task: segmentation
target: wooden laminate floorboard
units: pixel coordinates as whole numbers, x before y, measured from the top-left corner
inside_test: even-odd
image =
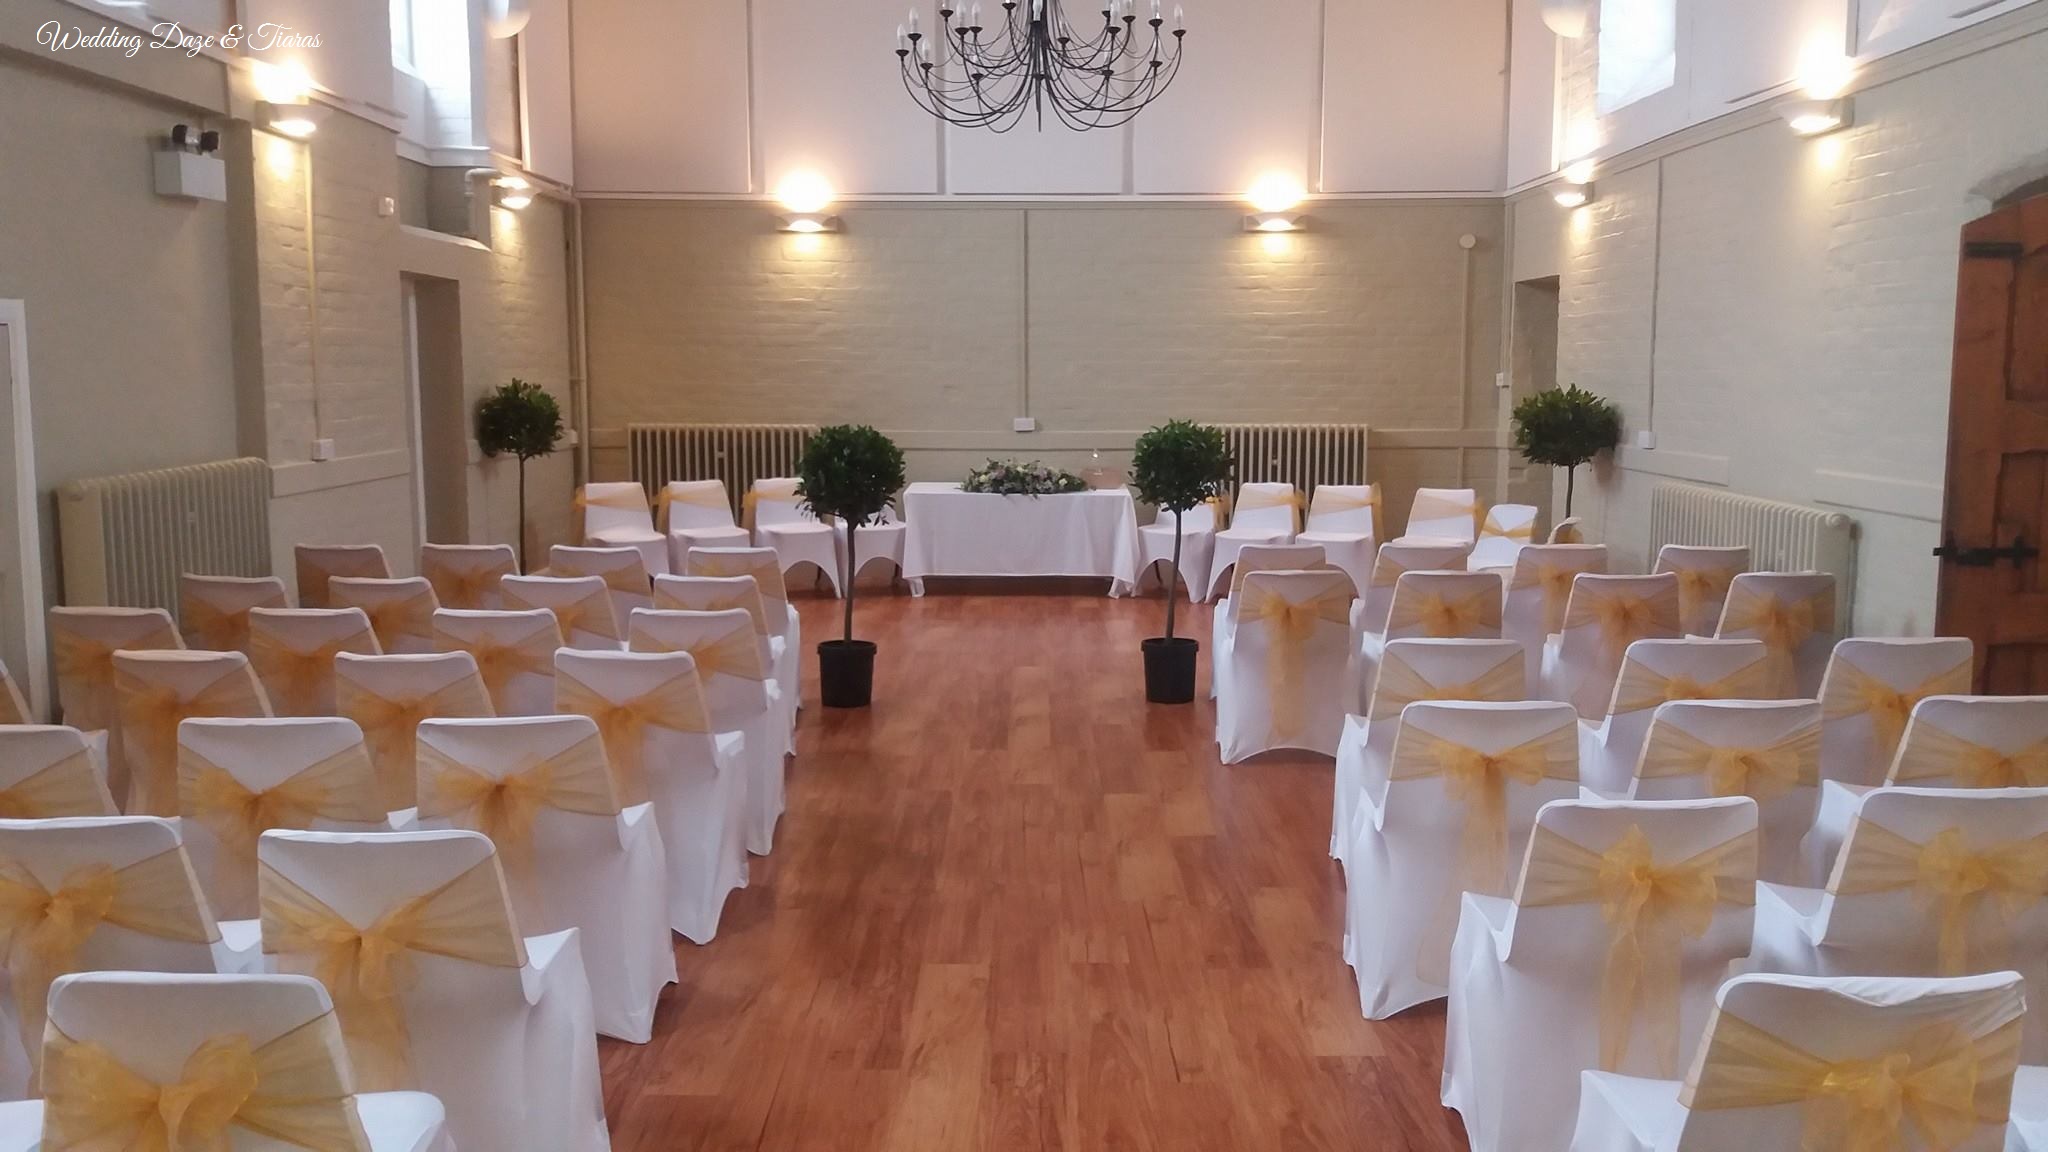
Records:
[[[602,1044],[607,1107],[617,1152],[898,1152],[1331,1149],[1430,1152],[1465,1148],[1458,1120],[1436,1103],[1444,1020],[1439,1006],[1381,1023],[1364,1022],[1340,950],[1342,877],[1326,854],[1332,765],[1318,756],[1271,756],[1230,768],[1217,760],[1211,706],[1146,707],[1138,641],[1160,630],[1161,600],[1116,600],[1072,588],[1023,594],[879,595],[860,604],[859,632],[882,645],[874,708],[833,714],[817,706],[814,655],[804,654],[806,701],[774,855],[752,861],[750,885],[728,901],[717,940],[702,948],[677,940],[681,983],[665,993],[650,1045]],[[807,648],[837,627],[837,602],[800,599]],[[1205,691],[1209,613],[1200,607],[1184,614],[1186,633],[1202,638]]]

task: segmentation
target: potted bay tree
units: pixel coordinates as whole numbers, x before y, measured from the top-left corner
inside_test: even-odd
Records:
[[[1185,512],[1222,495],[1231,479],[1233,461],[1221,430],[1187,421],[1170,421],[1143,434],[1135,444],[1131,482],[1139,500],[1173,514],[1175,527],[1173,554],[1168,576],[1165,636],[1142,640],[1147,700],[1152,703],[1187,704],[1194,699],[1199,641],[1173,635],[1182,544],[1182,517]]]
[[[841,583],[845,593],[843,638],[818,644],[821,697],[824,706],[840,708],[865,707],[871,702],[876,644],[854,639],[853,630],[858,529],[879,521],[890,500],[905,485],[905,461],[900,448],[873,427],[844,425],[821,428],[806,444],[797,467],[800,482],[796,493],[813,515],[845,524],[846,544]]]
[[[1622,418],[1615,404],[1574,384],[1562,389],[1550,388],[1528,396],[1516,404],[1511,414],[1516,446],[1531,463],[1563,467],[1567,473],[1565,517],[1571,516],[1576,467],[1619,445]]]
[[[478,447],[487,458],[511,453],[518,459],[518,531],[517,552],[520,572],[525,572],[527,526],[525,477],[527,460],[552,454],[565,428],[558,402],[546,389],[515,377],[480,400],[476,416]]]

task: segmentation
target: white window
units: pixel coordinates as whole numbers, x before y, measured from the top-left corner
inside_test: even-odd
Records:
[[[412,0],[389,0],[392,53],[394,65],[411,70],[415,64]]]
[[[1598,44],[1596,109],[1603,116],[1674,85],[1677,56],[1677,0],[1602,0]]]

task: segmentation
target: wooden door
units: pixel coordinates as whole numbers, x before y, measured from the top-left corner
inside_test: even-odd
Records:
[[[2013,204],[1964,227],[1953,370],[1946,494],[1937,614],[1938,632],[1971,637],[1976,645],[1978,691],[2006,694],[2048,693],[2048,531],[2048,195]]]

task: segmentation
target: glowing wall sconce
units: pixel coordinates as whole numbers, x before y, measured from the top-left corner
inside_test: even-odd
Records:
[[[1575,40],[1582,38],[1593,31],[1592,0],[1544,0],[1541,6],[1541,16],[1544,23],[1553,34],[1561,38]]]
[[[1552,187],[1553,198],[1559,206],[1569,209],[1581,207],[1591,202],[1594,197],[1594,185],[1590,182],[1574,182],[1567,179],[1561,181]]]
[[[830,183],[817,173],[808,171],[795,171],[786,176],[777,187],[775,196],[785,211],[778,218],[778,231],[793,233],[812,234],[842,231],[843,224],[840,217],[826,213],[836,195]]]
[[[1243,218],[1244,231],[1262,233],[1283,233],[1301,231],[1306,227],[1306,216],[1293,210],[1306,198],[1306,192],[1298,180],[1281,173],[1270,173],[1257,180],[1246,196],[1254,211]]]
[[[314,135],[330,110],[302,97],[297,103],[285,103],[263,100],[256,103],[256,117],[259,127],[291,139],[306,140]]]
[[[533,197],[532,185],[525,178],[515,175],[506,175],[492,179],[492,197],[495,206],[514,211],[522,210],[531,204]]]
[[[251,81],[256,94],[255,121],[260,128],[292,139],[305,140],[314,135],[330,110],[311,101],[312,81],[302,63],[274,64],[264,61],[252,61],[251,66]]]
[[[1788,101],[1778,104],[1775,110],[1797,136],[1814,137],[1825,135],[1849,126],[1853,123],[1853,102],[1851,97],[1840,97],[1833,99],[1801,99]]]

